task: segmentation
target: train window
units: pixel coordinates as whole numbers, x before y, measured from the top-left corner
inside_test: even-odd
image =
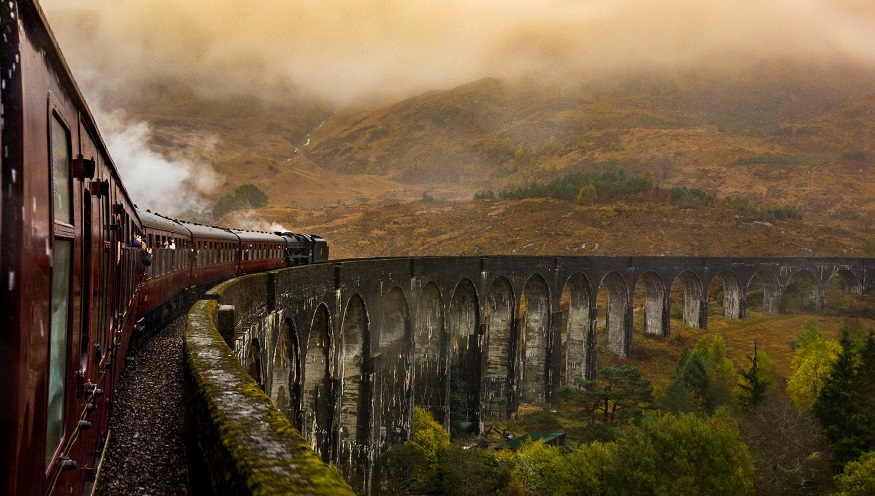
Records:
[[[57,116],[53,114],[51,126],[51,164],[53,184],[54,212],[54,220],[69,224],[73,224],[72,203],[72,181],[70,175],[70,140],[68,132]]]
[[[52,301],[49,360],[49,379],[47,405],[47,429],[45,459],[46,464],[50,463],[58,447],[63,439],[64,433],[67,360],[67,346],[71,289],[72,240],[56,239],[54,243],[52,281]]]

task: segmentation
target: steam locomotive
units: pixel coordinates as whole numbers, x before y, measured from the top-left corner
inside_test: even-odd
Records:
[[[33,0],[0,1],[0,76],[2,80],[2,110],[0,214],[0,375],[5,379],[0,410],[0,494],[89,494],[98,476],[104,448],[110,436],[109,423],[116,386],[131,338],[146,323],[160,320],[189,301],[197,291],[236,275],[327,260],[329,248],[322,237],[285,232],[267,233],[200,225],[166,217],[136,207],[125,190],[89,109],[59,49],[40,6]]]

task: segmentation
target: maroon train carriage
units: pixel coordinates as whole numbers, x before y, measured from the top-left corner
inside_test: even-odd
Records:
[[[238,273],[243,274],[278,269],[286,266],[286,241],[283,237],[270,233],[230,229],[233,233],[240,238],[240,264]]]
[[[137,312],[142,316],[169,302],[162,310],[165,315],[159,315],[151,321],[160,321],[174,313],[177,307],[185,303],[184,290],[191,286],[192,256],[193,245],[191,231],[180,222],[149,211],[138,209],[137,213],[142,223],[143,230],[142,243],[152,249],[152,264],[144,269],[144,280],[141,287],[141,300]]]
[[[188,286],[195,287],[202,286],[232,277],[238,273],[238,262],[239,238],[228,229],[203,225],[181,221],[179,222],[192,233],[192,244],[189,251],[192,267],[191,278]]]
[[[0,2],[0,76],[2,80],[2,190],[0,264],[0,375],[5,379],[0,420],[0,494],[84,493],[93,481],[107,437],[112,396],[134,320],[139,263],[124,242],[139,228],[136,214],[101,138],[92,116],[67,67],[39,6],[29,1]]]

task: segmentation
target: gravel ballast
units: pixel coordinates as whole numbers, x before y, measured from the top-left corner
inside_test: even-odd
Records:
[[[182,337],[185,321],[181,316],[165,327],[148,336],[126,365],[119,382],[111,424],[111,436],[96,489],[95,495],[191,495],[187,472],[184,443],[183,368]]]

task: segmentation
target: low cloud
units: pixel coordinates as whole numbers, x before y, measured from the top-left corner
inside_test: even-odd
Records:
[[[206,0],[118,0],[96,4],[87,0],[46,0],[42,3],[63,50],[87,95],[138,92],[156,81],[184,84],[203,95],[254,93],[266,98],[283,98],[290,89],[303,91],[336,106],[365,101],[397,99],[433,89],[443,89],[487,76],[506,78],[526,77],[563,82],[611,75],[642,68],[693,67],[733,68],[776,58],[827,63],[835,61],[875,66],[875,3],[868,0],[552,0],[539,1],[413,0],[342,0],[322,3],[314,0],[271,0],[247,3]]]

